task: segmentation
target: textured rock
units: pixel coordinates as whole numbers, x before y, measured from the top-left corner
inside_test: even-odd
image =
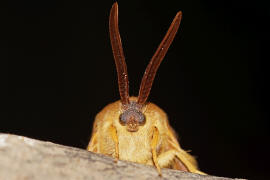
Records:
[[[70,180],[79,180],[84,179],[99,180],[108,179],[112,180],[127,179],[168,179],[173,180],[177,179],[190,180],[198,179],[196,180],[228,180],[231,178],[226,178],[210,176],[205,176],[168,169],[162,169],[163,177],[159,177],[155,167],[122,161],[118,161],[116,164],[112,158],[92,153],[82,149],[74,148],[56,144],[49,142],[45,142],[15,135],[5,134],[0,134],[0,180],[32,180],[36,179],[43,180],[57,180],[61,179]]]

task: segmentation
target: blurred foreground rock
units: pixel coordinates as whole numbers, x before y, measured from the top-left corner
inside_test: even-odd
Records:
[[[173,180],[177,179],[192,180],[228,180],[231,178],[226,178],[209,176],[205,176],[173,170],[166,169],[162,169],[163,177],[159,177],[155,168],[151,166],[146,166],[134,163],[122,161],[115,163],[112,158],[92,153],[82,149],[74,148],[56,144],[32,139],[20,136],[5,134],[0,134],[0,179],[3,180],[48,180],[57,180],[61,179],[70,180],[91,180],[100,180],[107,179],[111,180],[128,179],[138,179],[142,180],[147,179],[168,179]]]

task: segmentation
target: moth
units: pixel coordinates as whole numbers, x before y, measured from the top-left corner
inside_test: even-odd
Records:
[[[127,69],[118,26],[118,5],[116,1],[111,8],[109,19],[109,30],[112,49],[117,71],[120,100],[108,105],[96,115],[93,127],[92,135],[86,150],[114,157],[117,163],[118,159],[149,165],[154,165],[161,176],[161,168],[168,168],[202,174],[205,174],[198,170],[197,163],[194,157],[193,157],[181,148],[178,142],[174,131],[170,125],[166,113],[156,105],[147,101],[157,70],[176,34],[179,27],[182,16],[181,10],[177,13],[168,30],[146,69],[142,79],[139,92],[138,97],[129,97],[129,85]]]

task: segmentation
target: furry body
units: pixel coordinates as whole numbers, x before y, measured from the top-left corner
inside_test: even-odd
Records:
[[[175,134],[173,130],[170,126],[165,112],[153,103],[147,103],[142,110],[146,118],[146,121],[144,125],[139,127],[138,132],[131,132],[127,131],[126,127],[119,123],[119,117],[122,112],[121,107],[121,101],[117,101],[106,106],[102,111],[98,113],[95,119],[91,140],[87,148],[87,150],[98,153],[103,154],[117,158],[117,159],[129,161],[150,165],[155,165],[153,157],[153,151],[156,151],[156,162],[160,168],[169,168],[182,170],[197,173],[204,174],[197,169],[197,164],[195,159],[181,148],[178,142]],[[153,133],[157,134],[156,142],[153,142]],[[136,101],[137,97],[131,97],[130,101]],[[112,138],[115,136],[113,132],[116,132],[116,137],[118,138]],[[118,152],[117,154],[116,148],[118,148]],[[153,143],[155,144],[153,148]]]

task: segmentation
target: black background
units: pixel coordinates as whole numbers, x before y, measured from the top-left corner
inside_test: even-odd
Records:
[[[181,145],[197,157],[201,170],[212,175],[256,179],[267,179],[269,167],[269,88],[267,87],[269,71],[268,63],[269,59],[269,28],[270,4],[265,1],[230,1],[226,0],[212,1],[187,0],[171,1],[127,1],[119,0],[119,25],[129,73],[130,95],[137,95],[141,78],[146,66],[178,10],[183,11],[183,19],[178,33],[157,74],[149,100],[157,104],[167,112],[171,124],[179,135]],[[119,99],[116,72],[108,35],[108,18],[110,9],[114,1],[89,1],[86,5],[74,2],[70,3],[46,4],[47,3],[10,4],[6,7],[1,7],[1,63],[0,67],[1,77],[1,95],[0,132],[11,133],[81,148],[85,148],[89,140],[94,116],[107,104]]]

